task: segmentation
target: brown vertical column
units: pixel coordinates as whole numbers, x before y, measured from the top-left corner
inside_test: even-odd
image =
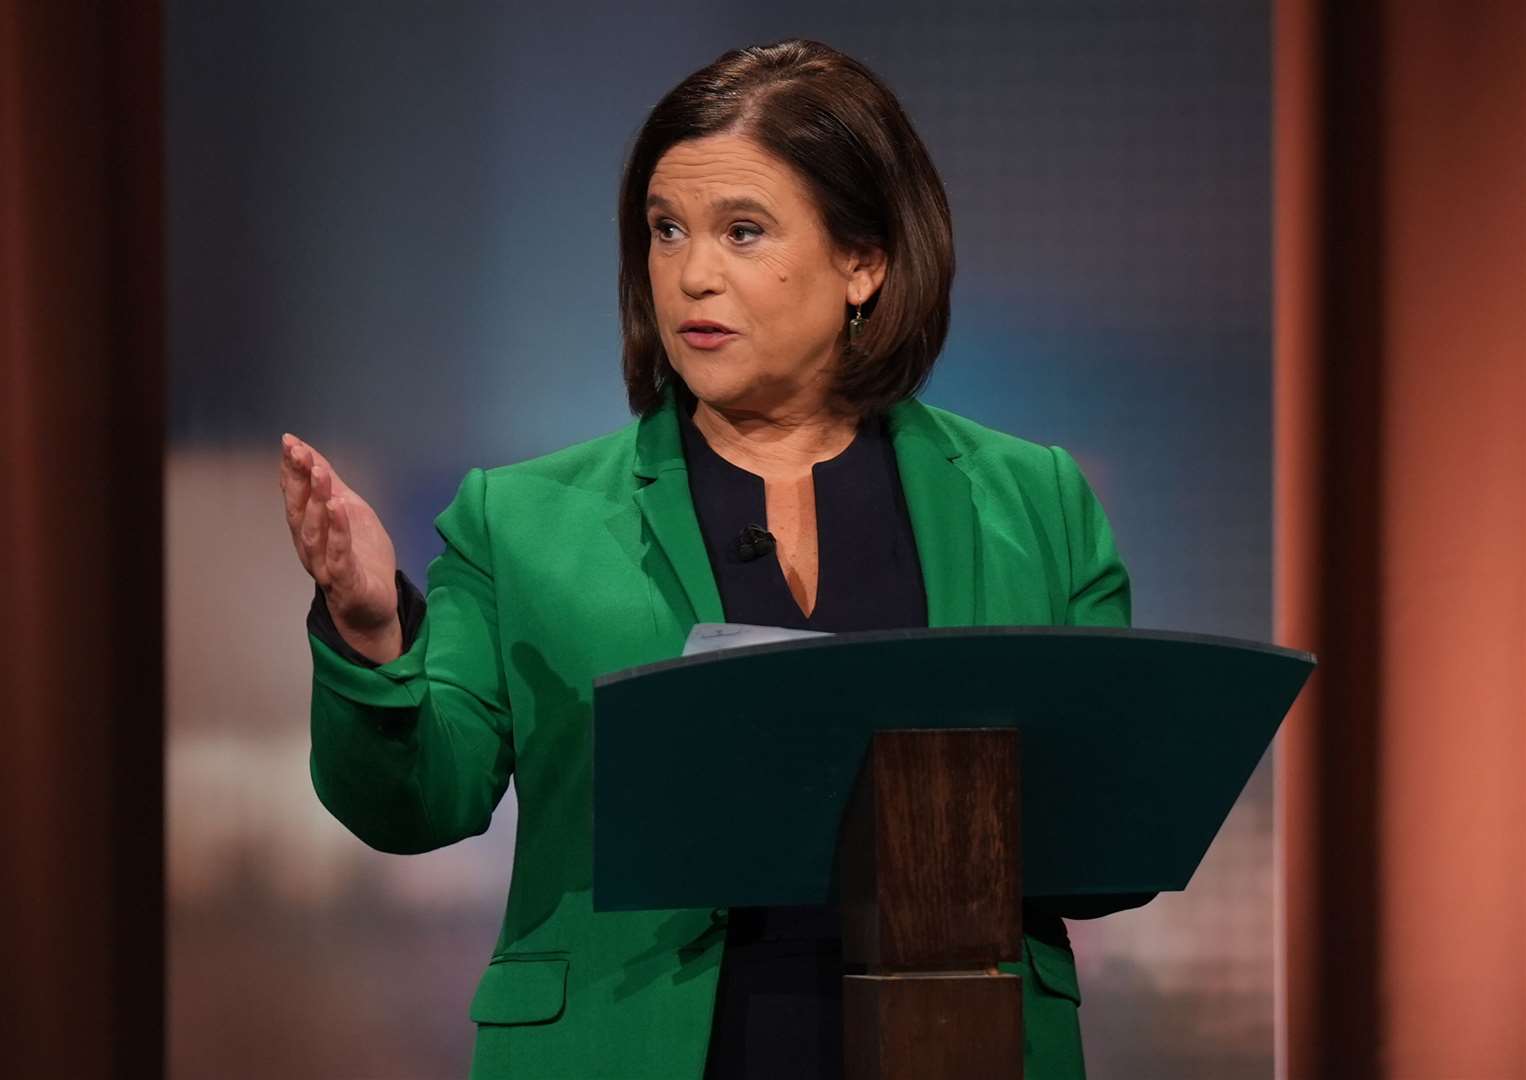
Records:
[[[1381,605],[1381,468],[1382,236],[1381,19],[1375,5],[1360,1],[1326,8],[1314,0],[1284,0],[1277,8],[1274,48],[1275,458],[1276,638],[1318,653],[1321,663],[1284,726],[1275,767],[1283,890],[1278,968],[1278,1008],[1287,1077],[1376,1077],[1370,1045],[1378,1014],[1377,850],[1373,841],[1378,811]]]
[[[1526,6],[1515,0],[1456,5],[1430,0],[1321,5],[1307,0],[1283,0],[1275,16],[1277,640],[1318,651],[1323,663],[1285,729],[1277,761],[1282,887],[1279,996],[1280,1074],[1290,1077],[1526,1077],[1526,736],[1526,240]]]
[[[0,502],[0,609],[5,615],[0,680],[6,695],[0,774],[0,986],[0,1072],[16,1077],[155,1077],[163,1072],[161,479],[163,464],[163,346],[161,26],[157,5],[4,2],[0,2]]]
[[[1518,0],[1392,2],[1385,94],[1389,107],[1384,408],[1390,436],[1384,456],[1385,516],[1384,752],[1380,855],[1383,866],[1385,1065],[1411,1076],[1526,1077],[1526,4]]]
[[[1021,884],[1021,776],[1018,732],[1011,729],[884,730],[875,735],[843,818],[838,850],[843,927],[844,1076],[851,1080],[940,1080],[969,1077],[1023,1079],[1023,1044],[1021,977],[999,971],[999,963],[1022,959]]]

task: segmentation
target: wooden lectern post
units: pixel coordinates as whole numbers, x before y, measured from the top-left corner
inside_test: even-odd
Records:
[[[838,850],[843,923],[845,1080],[952,1080],[969,1077],[1021,1079],[1023,1050],[1021,977],[997,971],[998,961],[1017,961],[1022,957],[1019,733],[1012,728],[877,731],[843,817]]]

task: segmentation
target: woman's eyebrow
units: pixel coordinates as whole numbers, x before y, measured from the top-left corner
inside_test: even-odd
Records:
[[[776,220],[766,206],[756,199],[745,196],[730,196],[716,199],[711,204],[714,209],[721,212],[746,212],[755,213]],[[670,202],[662,196],[653,194],[648,196],[647,209],[659,209],[671,213],[676,212]]]

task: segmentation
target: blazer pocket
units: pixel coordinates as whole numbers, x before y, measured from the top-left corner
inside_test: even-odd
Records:
[[[470,1005],[470,1019],[477,1024],[505,1025],[545,1023],[559,1019],[565,1008],[568,960],[564,958],[521,958],[510,955],[494,959],[483,974]]]

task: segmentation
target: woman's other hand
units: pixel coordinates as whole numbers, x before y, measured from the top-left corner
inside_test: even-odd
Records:
[[[301,563],[323,591],[336,628],[349,645],[376,663],[386,663],[401,656],[403,637],[398,615],[395,550],[391,539],[371,506],[343,482],[323,455],[291,434],[282,435],[281,485],[287,522]]]

